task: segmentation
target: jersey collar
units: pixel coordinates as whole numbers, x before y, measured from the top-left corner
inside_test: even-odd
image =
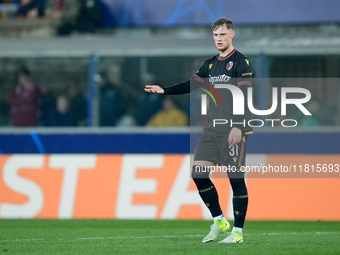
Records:
[[[218,56],[219,61],[220,60],[224,60],[228,58],[233,55],[236,50],[237,49],[233,49],[227,56],[223,57]]]

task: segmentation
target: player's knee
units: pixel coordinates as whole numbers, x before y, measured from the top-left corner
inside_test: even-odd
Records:
[[[236,194],[241,195],[245,195],[247,194],[247,190],[244,178],[230,178],[230,182],[234,195]]]
[[[208,185],[206,184],[209,183],[210,179],[209,178],[209,171],[206,171],[206,168],[201,166],[195,165],[194,165],[192,169],[192,175],[193,181],[194,181],[196,185],[199,190]]]
[[[229,168],[227,173],[230,180],[234,179],[237,180],[244,179],[245,174],[243,170],[242,172],[239,168],[231,168],[229,171]]]
[[[245,179],[243,178],[230,178],[230,181],[231,185],[235,185],[240,186],[245,185]]]
[[[191,172],[193,180],[196,182],[195,180],[198,179],[205,179],[209,178],[209,170],[207,170],[207,167],[196,165],[195,164],[192,168],[192,174]]]

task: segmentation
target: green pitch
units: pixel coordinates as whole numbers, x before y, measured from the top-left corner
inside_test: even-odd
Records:
[[[98,255],[105,254],[189,254],[212,254],[216,255],[221,254],[243,255],[254,254],[265,255],[290,254],[328,254],[340,254],[340,222],[312,222],[260,221],[247,221],[245,226],[244,243],[238,244],[220,244],[213,242],[205,244],[201,243],[201,239],[209,232],[209,225],[213,222],[209,221],[124,220],[0,220],[0,254],[73,254],[94,254]],[[222,235],[217,239],[220,240],[226,236]]]

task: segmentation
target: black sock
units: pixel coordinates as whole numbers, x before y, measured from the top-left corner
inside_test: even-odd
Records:
[[[193,178],[194,181],[197,187],[199,194],[211,213],[212,217],[215,217],[221,215],[222,213],[219,202],[218,194],[214,185],[210,179],[208,178]]]
[[[248,196],[247,189],[245,183],[244,178],[230,178],[230,183],[232,187],[233,193],[233,208],[235,221],[234,224],[235,227],[243,228],[245,220],[247,210],[248,202]]]

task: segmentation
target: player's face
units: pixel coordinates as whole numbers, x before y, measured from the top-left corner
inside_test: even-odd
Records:
[[[233,30],[229,29],[227,29],[226,25],[225,25],[217,27],[213,32],[213,35],[216,48],[221,52],[227,51],[232,45],[232,38],[234,37],[235,33]]]

